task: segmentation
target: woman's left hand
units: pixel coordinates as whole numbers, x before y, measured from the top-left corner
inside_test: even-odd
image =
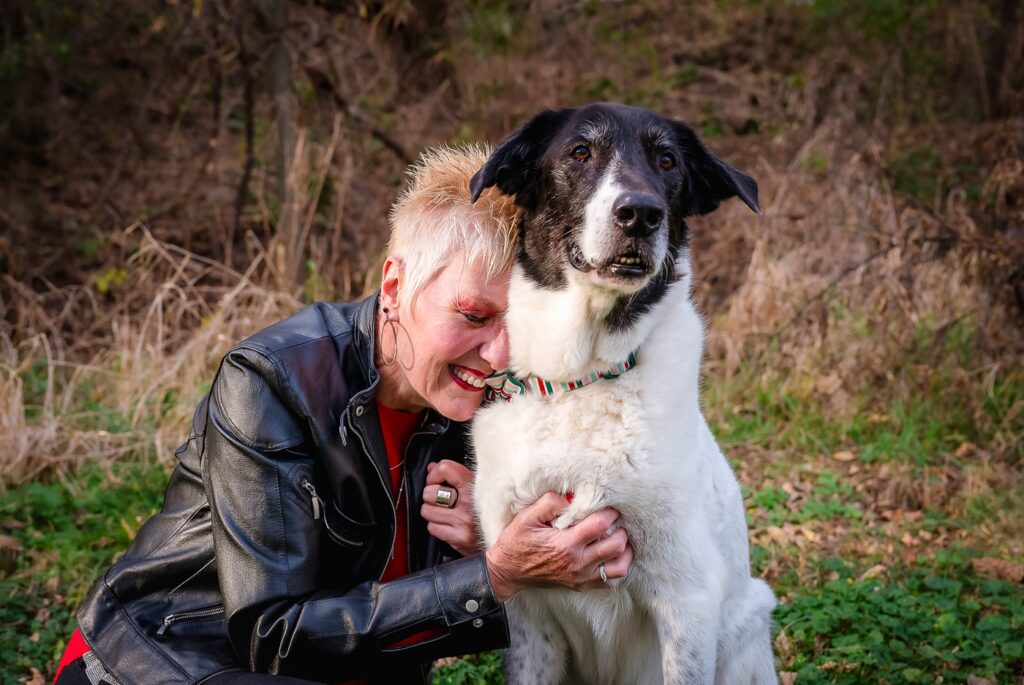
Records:
[[[427,529],[430,534],[448,544],[463,556],[467,556],[477,553],[481,550],[480,538],[473,509],[473,474],[466,466],[450,460],[427,464],[427,475],[420,515],[428,522]],[[457,492],[454,506],[448,507],[437,503],[437,493],[442,488]]]

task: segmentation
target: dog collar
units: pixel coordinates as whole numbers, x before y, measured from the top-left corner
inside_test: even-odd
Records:
[[[626,360],[603,372],[594,372],[583,378],[565,382],[554,382],[545,380],[532,374],[523,378],[518,378],[510,372],[497,372],[483,380],[487,385],[486,393],[487,399],[493,399],[500,398],[507,402],[517,395],[521,395],[531,392],[539,392],[541,396],[548,396],[572,391],[603,379],[613,379],[632,368],[636,366],[636,352],[631,352]]]

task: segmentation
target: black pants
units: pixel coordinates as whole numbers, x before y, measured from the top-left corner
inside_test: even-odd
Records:
[[[206,681],[203,685],[321,685],[321,683],[284,676],[278,676],[266,674],[258,674],[241,671],[232,671],[219,674]],[[79,657],[63,669],[55,685],[93,685],[87,677],[83,658]]]

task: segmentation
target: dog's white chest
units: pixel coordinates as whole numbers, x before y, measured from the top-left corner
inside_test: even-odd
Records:
[[[649,446],[652,427],[642,401],[639,372],[631,371],[621,377],[551,398],[529,395],[514,398],[513,402],[491,405],[477,414],[474,425],[479,511],[486,545],[490,546],[514,514],[549,491],[573,494],[573,501],[561,525],[569,524],[602,507],[616,506],[628,525],[641,526],[640,512],[664,512],[662,506],[667,493],[651,487],[660,468]]]

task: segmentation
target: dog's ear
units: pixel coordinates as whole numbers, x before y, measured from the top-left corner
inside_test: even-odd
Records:
[[[487,187],[496,186],[506,194],[514,196],[518,205],[525,207],[533,207],[537,199],[540,160],[549,143],[574,110],[565,109],[557,111],[544,110],[503,141],[493,152],[484,165],[472,178],[470,185],[473,203]]]
[[[760,215],[761,211],[758,200],[758,186],[754,179],[719,159],[702,144],[691,128],[681,122],[673,122],[679,145],[683,153],[689,181],[689,196],[685,202],[684,209],[685,216],[695,216],[709,213],[717,208],[722,201],[737,196],[753,211]]]

